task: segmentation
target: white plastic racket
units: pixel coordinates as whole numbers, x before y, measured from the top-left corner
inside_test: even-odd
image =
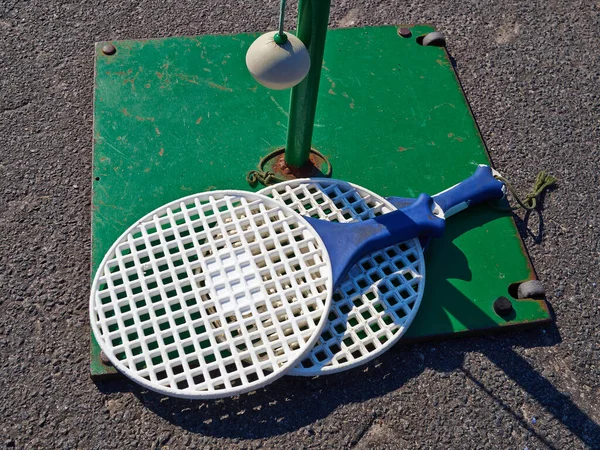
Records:
[[[429,237],[412,239],[366,256],[351,269],[345,279],[340,282],[333,296],[333,302],[327,323],[317,343],[302,361],[289,374],[302,376],[315,376],[335,373],[361,365],[379,356],[398,341],[405,333],[416,315],[420,305],[425,285],[425,267],[422,247],[429,243]],[[329,179],[301,179],[286,182],[265,188],[259,192],[290,206],[299,214],[330,221],[343,222],[362,221],[412,204],[415,199],[393,197],[386,199],[364,188],[344,181]],[[461,183],[433,197],[436,202],[444,211],[446,218],[469,206],[491,199],[500,198],[505,194],[503,184],[494,178],[494,171],[487,166],[479,166],[474,175]]]
[[[335,285],[362,255],[421,234],[441,235],[445,221],[434,214],[438,209],[430,196],[423,194],[409,207],[359,223],[339,224],[302,217],[287,206],[262,195],[238,191],[221,191],[197,194],[175,201],[148,214],[128,229],[113,245],[102,261],[93,281],[90,299],[90,321],[99,345],[116,368],[135,381],[157,392],[185,398],[214,398],[235,395],[262,387],[291,370],[314,345],[325,325]]]

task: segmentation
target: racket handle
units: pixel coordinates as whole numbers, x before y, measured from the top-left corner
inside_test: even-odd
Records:
[[[448,189],[433,196],[434,201],[442,208],[446,219],[451,216],[471,206],[487,201],[497,199],[504,197],[506,190],[504,183],[494,178],[494,171],[488,165],[479,165],[473,175],[460,183]],[[387,200],[391,202],[396,208],[401,209],[414,202],[414,199],[397,197],[388,197]]]
[[[349,269],[364,256],[398,243],[421,236],[429,236],[440,237],[445,231],[445,220],[433,214],[435,204],[432,198],[425,194],[421,194],[413,204],[401,210],[397,210],[362,222],[344,223],[331,222],[310,218],[306,218],[321,237],[328,251],[332,266],[334,286],[338,283]]]
[[[494,177],[494,172],[492,168],[486,165],[479,165],[474,174],[465,180],[446,190],[435,195],[433,198],[437,204],[444,210],[445,219],[469,207],[486,201],[500,199],[504,197],[506,193],[505,185]]]

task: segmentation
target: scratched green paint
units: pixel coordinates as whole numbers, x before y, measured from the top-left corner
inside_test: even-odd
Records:
[[[94,272],[110,245],[139,217],[169,201],[197,192],[214,189],[249,189],[244,177],[266,153],[285,144],[289,91],[271,91],[257,85],[245,68],[245,52],[258,33],[227,36],[180,37],[156,40],[114,42],[118,52],[113,56],[102,55],[100,43],[96,48],[92,229],[92,260]],[[478,163],[489,163],[486,150],[444,48],[419,46],[415,38],[434,29],[427,26],[414,26],[411,39],[398,37],[396,27],[340,29],[328,32],[313,141],[313,146],[331,159],[335,177],[357,183],[384,195],[414,196],[423,191],[435,193],[470,175]],[[514,301],[515,313],[509,322],[499,318],[492,309],[493,300],[502,295],[509,296],[509,284],[534,277],[512,219],[483,206],[450,219],[446,236],[432,244],[427,253],[427,287],[419,313],[407,337],[420,338],[549,320],[546,303],[535,301]],[[92,374],[99,375],[110,373],[99,361],[97,344],[92,345]]]

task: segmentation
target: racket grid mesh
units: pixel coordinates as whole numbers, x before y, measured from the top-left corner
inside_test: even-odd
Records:
[[[412,321],[419,307],[425,283],[425,268],[422,250],[417,238],[387,248],[365,257],[351,269],[342,284],[336,289],[326,325],[318,341],[307,356],[290,373],[294,375],[310,376],[341,371],[363,364],[379,355],[399,340]],[[346,182],[323,180],[296,180],[278,184],[260,191],[287,205],[300,214],[329,221],[348,222],[365,220],[395,210],[384,199],[364,189]]]
[[[284,368],[296,363],[313,340],[328,309],[328,294],[331,290],[331,275],[321,241],[302,219],[274,201],[246,194],[205,193],[179,200],[144,217],[115,243],[100,266],[92,287],[91,310],[92,329],[105,353],[122,372],[152,389],[184,397],[218,397],[251,390],[261,386],[281,373]]]

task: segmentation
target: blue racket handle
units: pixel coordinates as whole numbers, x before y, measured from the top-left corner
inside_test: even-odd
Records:
[[[433,197],[436,202],[442,209],[446,218],[451,216],[471,206],[492,200],[500,199],[504,197],[506,193],[506,189],[504,183],[496,179],[493,174],[493,170],[488,165],[479,165],[474,174],[468,178],[454,186],[438,194]]]
[[[448,189],[433,196],[434,201],[442,208],[446,219],[451,216],[471,206],[487,201],[497,199],[503,198],[506,192],[505,184],[495,178],[493,170],[488,165],[479,165],[473,175],[463,181]],[[405,207],[410,200],[405,198],[393,197],[386,198],[397,208]]]
[[[321,237],[327,249],[332,266],[334,287],[338,283],[349,269],[364,256],[398,243],[420,236],[429,236],[440,237],[445,231],[445,221],[433,213],[435,204],[432,198],[425,194],[421,194],[413,204],[403,209],[391,212],[366,221],[340,224],[311,218],[306,218]]]

